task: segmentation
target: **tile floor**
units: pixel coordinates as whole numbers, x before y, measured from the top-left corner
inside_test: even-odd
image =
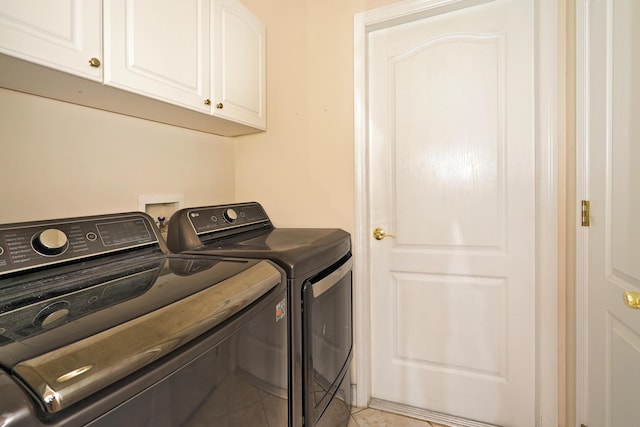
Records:
[[[366,408],[362,409],[354,409],[347,427],[447,427],[447,426],[440,424],[407,417],[385,412],[370,408]]]

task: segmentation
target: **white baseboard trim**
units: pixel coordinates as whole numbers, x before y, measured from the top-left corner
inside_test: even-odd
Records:
[[[369,405],[370,408],[378,409],[383,411],[411,417],[426,421],[438,423],[453,427],[499,427],[494,425],[466,419],[428,410],[387,401],[374,398],[371,398]]]

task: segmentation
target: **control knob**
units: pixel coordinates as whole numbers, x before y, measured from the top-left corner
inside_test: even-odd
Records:
[[[35,251],[46,256],[54,256],[62,253],[68,248],[68,239],[65,233],[58,229],[47,229],[35,235],[32,241],[32,244]]]
[[[58,301],[44,307],[33,319],[32,324],[37,327],[47,328],[56,325],[58,325],[67,319],[70,313],[70,303],[67,301]]]
[[[236,221],[238,216],[235,210],[230,208],[224,211],[223,216],[226,221],[227,222],[231,224],[235,222]]]

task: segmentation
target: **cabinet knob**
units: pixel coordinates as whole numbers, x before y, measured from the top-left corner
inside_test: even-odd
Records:
[[[205,99],[204,101],[204,105],[211,105],[211,100],[209,99]]]
[[[97,58],[94,57],[89,60],[90,67],[96,67],[94,68],[100,67],[101,63],[101,61]]]
[[[217,109],[223,109],[223,107],[224,107],[222,103],[218,103],[216,106]]]

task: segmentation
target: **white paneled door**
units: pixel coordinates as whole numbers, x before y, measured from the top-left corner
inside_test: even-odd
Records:
[[[584,84],[579,92],[578,143],[584,150],[578,160],[584,165],[579,180],[583,186],[580,196],[590,201],[590,224],[580,230],[578,247],[583,256],[578,262],[578,277],[585,277],[578,285],[582,295],[578,323],[583,327],[578,352],[581,363],[578,388],[579,406],[578,424],[607,427],[633,427],[639,425],[638,408],[640,393],[640,282],[640,114],[640,3],[635,0],[586,0],[579,3],[579,28],[583,37],[581,80]]]
[[[535,426],[536,347],[535,342],[535,191],[534,6],[531,0],[497,0],[488,2],[450,2],[446,8],[432,10],[431,16],[371,32],[368,37],[370,192],[370,250],[372,359],[372,394],[374,398],[502,426]],[[383,229],[375,238],[372,229]]]

